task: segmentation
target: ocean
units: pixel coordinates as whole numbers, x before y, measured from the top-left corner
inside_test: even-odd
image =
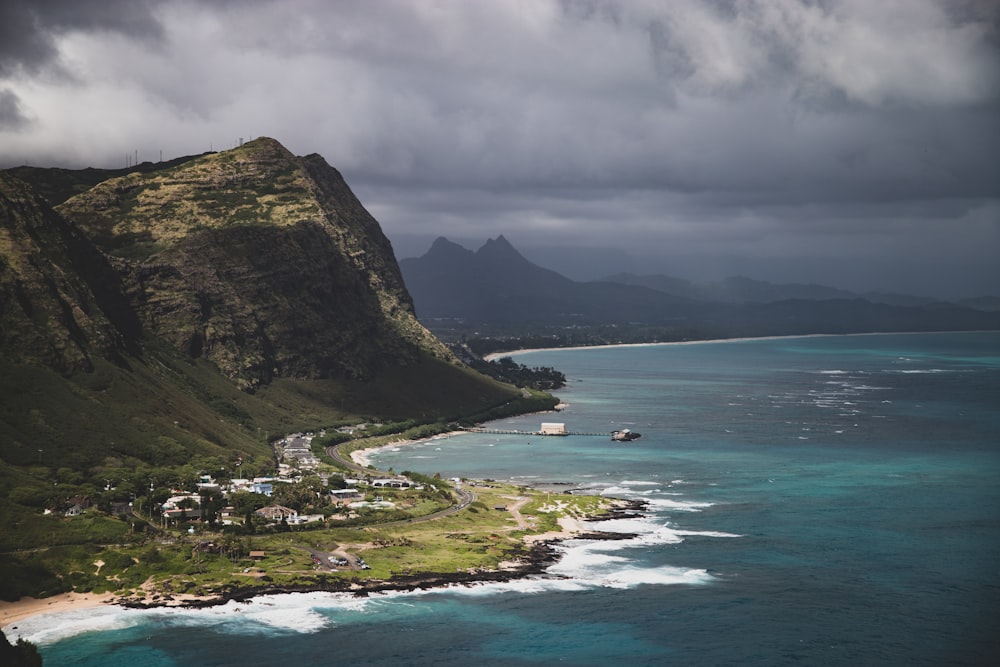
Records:
[[[1000,662],[1000,333],[803,337],[686,344],[533,351],[514,355],[521,364],[557,367],[570,381],[557,393],[567,406],[560,414],[527,415],[492,424],[500,429],[537,430],[541,421],[561,421],[573,432],[639,431],[643,438],[626,444],[589,436],[541,437],[467,434],[373,452],[375,466],[443,475],[503,479],[647,501],[645,516],[597,523],[594,528],[633,535],[616,541],[573,540],[560,545],[561,559],[542,576],[508,583],[356,598],[323,593],[264,596],[234,612],[234,604],[205,610],[130,610],[99,608],[32,617],[7,633],[37,642],[47,665],[390,665],[998,665]]]

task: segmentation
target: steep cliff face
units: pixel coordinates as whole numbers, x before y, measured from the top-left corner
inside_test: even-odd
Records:
[[[207,469],[272,461],[267,435],[352,423],[374,417],[393,422],[436,422],[521,408],[521,393],[462,366],[418,322],[388,241],[337,172],[318,156],[295,157],[273,140],[261,139],[227,152],[139,166],[135,172],[22,168],[0,172],[0,517],[23,500],[36,509],[71,495],[91,493],[111,479],[134,478],[188,463]],[[88,483],[67,485],[69,469]]]
[[[92,353],[112,358],[127,349],[138,333],[138,324],[129,307],[118,276],[106,259],[79,231],[58,216],[24,182],[0,171],[0,352],[6,361],[37,363],[49,366],[63,373],[90,369]]]
[[[57,209],[110,257],[144,329],[184,352],[210,360],[242,388],[252,390],[276,377],[313,378],[327,377],[368,378],[387,365],[409,364],[426,352],[443,360],[452,360],[446,349],[417,322],[388,240],[336,171],[317,155],[298,159],[273,139],[261,138],[224,153],[206,155],[167,169],[112,178],[62,203]]]

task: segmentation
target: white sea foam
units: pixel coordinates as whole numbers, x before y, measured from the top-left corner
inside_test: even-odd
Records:
[[[108,606],[36,615],[19,621],[16,625],[16,629],[7,626],[5,632],[10,640],[21,637],[38,645],[46,645],[83,633],[123,629],[139,624],[144,620],[138,611],[125,609],[118,607]]]
[[[583,581],[558,578],[551,578],[533,577],[505,582],[486,582],[463,585],[456,585],[445,588],[427,590],[422,593],[430,595],[444,593],[457,595],[480,596],[494,595],[504,593],[533,594],[549,592],[563,592],[584,590],[593,586]]]
[[[489,595],[511,592],[526,594],[606,588],[628,588],[640,585],[707,584],[715,579],[704,569],[641,565],[653,547],[682,543],[688,537],[728,538],[740,536],[722,532],[687,530],[668,523],[656,515],[594,521],[588,526],[597,531],[622,533],[630,536],[619,540],[569,540],[558,545],[560,560],[550,566],[544,575],[510,581],[448,586],[424,591],[388,592],[359,597],[344,593],[299,593],[260,596],[247,603],[233,602],[203,609],[159,608],[138,610],[111,606],[34,616],[20,622],[16,630],[7,630],[11,638],[22,637],[42,646],[85,633],[125,629],[145,624],[160,627],[217,627],[230,634],[269,634],[314,633],[340,623],[351,622],[353,615],[365,613],[385,604],[416,604],[421,596],[446,594]],[[646,497],[650,508],[674,511],[698,511],[714,503],[660,497]],[[628,492],[628,486],[650,486],[662,483],[646,480],[628,480],[620,486],[605,489],[605,493]],[[643,489],[640,493],[644,496],[651,490]]]
[[[669,498],[647,498],[646,501],[651,508],[657,509],[668,509],[676,511],[698,512],[705,508],[712,507],[716,503],[701,501],[691,501],[677,500]]]
[[[313,633],[331,625],[332,619],[322,611],[359,612],[379,599],[380,595],[363,598],[344,593],[315,592],[259,596],[248,603],[229,602],[225,604],[199,609],[172,607],[141,609],[131,609],[115,606],[66,611],[33,616],[18,622],[16,630],[7,630],[11,637],[22,637],[39,645],[45,645],[85,633],[118,630],[145,624],[191,627],[224,626],[228,633],[258,634],[278,632]]]
[[[683,568],[668,566],[645,567],[633,559],[627,557],[628,549],[639,547],[650,536],[643,536],[632,540],[612,541],[572,541],[559,547],[562,554],[559,562],[550,567],[548,572],[569,581],[579,582],[587,587],[628,588],[643,584],[654,585],[701,584],[710,582],[714,578],[703,569]],[[608,551],[614,551],[616,555],[609,555]]]

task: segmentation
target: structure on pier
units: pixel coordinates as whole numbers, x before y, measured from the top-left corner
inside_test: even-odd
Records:
[[[542,422],[539,435],[544,435],[563,436],[568,435],[565,423],[546,423]]]
[[[567,430],[565,423],[542,423],[539,431],[525,431],[515,430],[493,429],[481,427],[472,427],[463,429],[472,432],[505,435],[548,436],[602,436],[607,437],[608,433],[578,432],[571,432]]]

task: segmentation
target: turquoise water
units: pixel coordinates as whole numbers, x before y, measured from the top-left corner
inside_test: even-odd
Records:
[[[256,665],[291,659],[307,664],[406,665],[879,665],[997,664],[1000,644],[1000,333],[823,337],[534,352],[516,355],[521,364],[555,366],[571,379],[559,396],[569,405],[558,415],[529,415],[496,423],[498,427],[535,431],[541,421],[562,421],[577,433],[631,427],[644,437],[627,445],[604,438],[466,435],[380,451],[372,456],[376,466],[435,474],[568,483],[587,492],[645,499],[649,515],[595,526],[636,536],[612,542],[572,541],[560,547],[564,557],[543,577],[506,584],[359,599],[327,594],[283,595],[202,611],[99,609],[31,619],[13,631],[39,643],[47,665]]]

